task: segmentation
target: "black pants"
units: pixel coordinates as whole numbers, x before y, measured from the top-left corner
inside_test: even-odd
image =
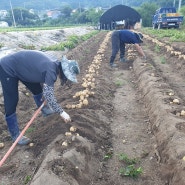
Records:
[[[16,112],[16,108],[18,103],[19,98],[18,89],[18,84],[20,80],[30,91],[31,91],[33,95],[36,95],[42,93],[42,87],[40,83],[34,83],[21,81],[20,79],[13,77],[12,77],[6,73],[0,65],[0,80],[1,82],[4,99],[5,115],[8,116]]]
[[[110,63],[114,63],[114,61],[119,50],[120,50],[120,58],[123,58],[125,54],[125,43],[121,42],[120,39],[119,35],[119,31],[114,31],[112,34],[111,38],[112,46],[112,52],[110,60]]]

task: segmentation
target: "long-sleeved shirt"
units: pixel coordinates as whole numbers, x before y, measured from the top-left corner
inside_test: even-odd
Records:
[[[23,50],[4,57],[0,59],[0,64],[6,73],[10,75],[12,77],[20,79],[22,81],[34,83],[40,83],[44,84],[43,87],[43,93],[45,100],[46,98],[47,103],[55,112],[60,113],[63,111],[62,107],[58,104],[54,95],[54,83],[56,82],[58,73],[59,73],[59,68],[60,62],[56,59],[50,57],[42,52],[38,51],[27,50]]]

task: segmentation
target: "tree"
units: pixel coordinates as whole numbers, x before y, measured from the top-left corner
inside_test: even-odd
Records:
[[[14,9],[13,9],[15,21],[17,25],[21,25],[23,26],[30,25],[34,25],[34,22],[39,20],[39,16],[35,14],[31,13],[26,9],[20,8],[16,8]],[[9,11],[10,17],[12,17],[12,13],[13,12]]]
[[[100,18],[103,13],[103,11],[102,10],[90,9],[87,13],[87,18],[92,22],[90,23],[97,24],[98,23]]]
[[[151,27],[152,25],[152,17],[155,13],[155,12],[158,7],[156,3],[146,3],[142,4],[140,8],[139,8],[136,10],[140,13],[142,20],[142,25],[145,27]]]
[[[61,9],[61,13],[64,18],[67,18],[71,16],[72,8],[69,6],[65,6]]]

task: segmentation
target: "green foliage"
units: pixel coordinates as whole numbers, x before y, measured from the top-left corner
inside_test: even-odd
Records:
[[[123,85],[123,81],[119,80],[118,80],[114,83],[119,87]]]
[[[122,176],[127,176],[131,177],[136,178],[143,172],[143,169],[141,167],[137,168],[133,165],[129,165],[129,166],[124,167],[126,168],[122,168],[119,170],[119,174]]]
[[[158,53],[160,52],[160,46],[156,44],[154,48],[154,51]]]
[[[161,57],[160,60],[161,60],[161,64],[166,64],[166,60],[165,57]]]
[[[179,30],[175,29],[160,29],[160,30],[149,28],[143,28],[142,32],[143,30],[143,32],[152,36],[154,36],[158,38],[163,38],[165,37],[169,38],[169,41],[174,42],[185,42],[185,34],[184,30],[178,29]]]
[[[140,14],[142,18],[142,25],[145,27],[151,27],[152,25],[152,16],[153,16],[155,12],[158,7],[156,3],[146,3],[142,4],[138,9],[136,9]]]
[[[67,5],[63,7],[62,6],[61,12],[64,18],[70,17],[72,10],[73,9],[69,6]]]
[[[26,130],[26,134],[27,134],[31,133],[35,131],[35,128],[34,127],[30,127]]]
[[[108,160],[108,159],[112,158],[113,154],[114,153],[109,152],[111,153],[107,153],[104,157],[104,160]]]
[[[34,0],[27,2],[21,2],[21,0],[12,1],[16,25],[17,27],[26,26],[57,26],[65,24],[86,24],[97,25],[102,14],[106,11],[99,8],[94,7],[108,7],[110,4],[110,2],[105,0],[95,1],[76,2],[75,0],[71,0],[67,2],[61,2],[58,0],[45,0],[44,2],[40,0]],[[148,1],[140,0],[130,1],[127,5],[131,7],[135,7],[136,11],[141,15],[142,21],[142,26],[147,27],[152,26],[152,17],[155,13],[156,9],[162,6],[173,6],[173,0],[165,1],[167,0],[146,0]],[[51,10],[56,8],[62,13],[56,19],[48,18],[46,14],[41,16],[39,14],[35,13],[34,14],[29,12],[30,9],[39,10]],[[13,22],[13,17],[12,12],[10,9],[9,3],[7,4],[8,1],[0,0],[0,7],[8,6],[7,10],[9,10],[9,15],[2,21],[7,21],[10,26],[14,25]],[[111,5],[112,7],[121,3],[117,0],[112,0]],[[181,9],[183,15],[185,11],[183,6]],[[89,9],[84,8],[89,6]],[[75,9],[75,12],[71,11]],[[36,13],[40,11],[35,11]],[[42,17],[42,19],[39,18]]]
[[[180,12],[184,17],[185,20],[185,6],[182,6],[180,10]],[[183,24],[185,24],[184,21]]]
[[[74,44],[78,44],[80,37],[76,35],[71,35],[73,36],[69,36],[67,40],[73,42]]]
[[[136,164],[138,160],[139,159],[133,158],[133,159],[128,157],[127,155],[122,153],[122,154],[119,155],[119,160],[122,161],[123,161],[127,164]]]
[[[3,43],[0,43],[0,48],[1,48],[5,45]]]
[[[102,10],[96,11],[96,9],[90,9],[87,13],[87,15],[86,15],[88,19],[88,21],[89,19],[91,23],[96,24],[98,23],[100,18],[103,13],[103,11]]]
[[[29,183],[31,181],[31,177],[32,176],[28,175],[24,178],[24,183],[25,185]]]
[[[34,45],[31,45],[19,44],[19,47],[25,49],[31,50],[35,50],[36,49]]]
[[[135,166],[138,161],[138,159],[136,158],[130,158],[125,154],[123,153],[119,155],[119,160],[124,162],[127,165],[124,167],[120,168],[119,173],[122,176],[128,176],[133,178],[137,178],[143,171],[144,170],[140,167],[136,168],[138,167],[135,167]]]
[[[76,47],[76,45],[84,41],[97,34],[99,32],[97,31],[91,31],[93,32],[80,36],[78,36],[74,35],[67,38],[67,40],[58,44],[53,45],[48,47],[42,47],[41,50],[47,50],[60,51],[64,51],[66,47],[68,49],[74,49],[72,48]]]

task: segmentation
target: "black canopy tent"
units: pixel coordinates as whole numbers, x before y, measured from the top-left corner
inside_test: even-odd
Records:
[[[123,21],[123,20],[131,22],[129,23],[131,24],[135,24],[136,22],[140,22],[141,17],[139,13],[135,10],[127,6],[123,5],[116,5],[105,12],[100,18],[100,29],[104,29],[106,30],[111,29],[109,30],[114,29],[114,26],[117,21]]]

